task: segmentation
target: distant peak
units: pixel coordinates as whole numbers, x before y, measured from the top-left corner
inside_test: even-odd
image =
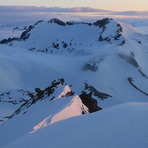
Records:
[[[65,22],[57,18],[53,18],[49,20],[48,23],[55,23],[62,26],[71,25],[82,24],[86,24],[90,26],[92,25],[99,26],[101,28],[107,24],[110,23],[111,20],[114,20],[111,18],[105,18],[101,20],[97,20],[96,22],[92,23],[85,22],[81,22],[71,21]]]
[[[34,24],[34,25],[38,25],[40,23],[44,22],[44,20],[39,20],[39,21]]]
[[[66,25],[66,23],[62,21],[61,20],[56,18],[53,18],[48,21],[50,23],[55,23],[59,25],[64,26]]]
[[[111,20],[114,20],[111,18],[105,18],[101,20],[97,20],[97,21],[93,23],[93,25],[98,26],[101,28],[107,24],[110,23]]]

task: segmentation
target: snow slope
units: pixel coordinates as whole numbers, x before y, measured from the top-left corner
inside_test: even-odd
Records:
[[[148,103],[138,103],[128,103],[109,108],[99,112],[89,115],[78,117],[57,123],[32,134],[26,134],[8,145],[4,146],[4,148],[13,148],[11,147],[19,148],[34,147],[38,148],[43,147],[64,148],[69,147],[73,148],[77,147],[86,148],[110,147],[127,148],[147,148],[148,144],[148,127],[147,129],[148,121],[148,116],[147,118],[148,110]]]

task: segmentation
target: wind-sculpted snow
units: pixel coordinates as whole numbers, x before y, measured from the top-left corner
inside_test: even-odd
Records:
[[[148,103],[129,102],[129,103],[123,104],[109,108],[99,112],[89,115],[78,117],[72,118],[66,121],[63,121],[47,127],[31,134],[26,134],[22,136],[10,143],[4,146],[4,148],[20,148],[32,147],[39,148],[43,147],[68,148],[66,147],[74,148],[78,147],[84,148],[88,147],[97,148],[99,147],[104,148],[108,147],[115,148],[133,148],[131,147],[138,148],[147,148],[148,142],[148,127],[147,129],[148,121]]]

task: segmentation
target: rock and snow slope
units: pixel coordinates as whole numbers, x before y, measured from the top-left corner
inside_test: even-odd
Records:
[[[92,23],[67,22],[63,22],[60,20],[56,19],[52,19],[48,22],[44,21],[40,21],[33,25],[28,27],[22,34],[19,38],[14,38],[6,40],[2,40],[1,43],[7,43],[12,46],[14,46],[23,47],[33,51],[35,51],[33,50],[52,53],[56,53],[75,52],[80,52],[79,50],[82,48],[90,47],[96,45],[100,42],[107,42],[111,44],[121,45],[125,43],[124,37],[122,35],[122,28],[120,24],[113,20],[108,18],[106,18],[102,20],[99,20],[91,24]]]
[[[53,19],[47,22],[41,21],[31,26],[18,38],[12,38],[1,41],[0,48],[0,121],[4,123],[0,128],[0,147],[10,147],[11,143],[13,147],[20,147],[20,144],[26,148],[30,143],[31,148],[36,146],[35,140],[36,136],[42,139],[41,145],[37,143],[38,147],[45,146],[57,147],[64,146],[87,147],[109,147],[110,142],[112,147],[130,147],[141,146],[146,147],[147,143],[146,132],[141,133],[148,122],[146,116],[147,112],[148,92],[148,48],[148,37],[139,33],[132,27],[126,24],[106,18],[106,19],[96,21],[95,23],[71,22],[63,22],[57,19]],[[102,108],[104,110],[94,114],[91,114],[56,123],[61,120],[99,110]],[[58,132],[63,133],[65,136],[59,135],[56,143],[53,137],[57,136]],[[68,138],[70,142],[65,141],[64,136]],[[139,134],[143,141],[138,137],[135,133]],[[49,139],[46,141],[47,137],[51,137],[51,142]],[[120,141],[113,142],[116,138]],[[81,131],[84,126],[85,132]],[[128,102],[138,102],[129,104]],[[120,131],[115,131],[116,127]],[[82,132],[78,134],[78,129]],[[103,139],[107,136],[107,141]],[[121,105],[123,102],[128,104]],[[131,127],[131,133],[128,132]],[[124,137],[128,134],[127,138]],[[31,139],[32,143],[28,140]],[[7,133],[11,131],[9,135]],[[116,105],[120,106],[114,107]]]
[[[8,140],[10,142],[16,139],[20,136],[26,134],[26,132],[32,133],[36,132],[40,129],[44,128],[49,125],[62,120],[76,116],[89,113],[89,109],[83,104],[79,96],[72,94],[72,96],[68,95],[68,97],[66,94],[60,98],[58,98],[59,94],[60,94],[64,93],[65,89],[65,87],[67,88],[67,84],[64,88],[60,83],[60,81],[54,82],[53,81],[51,86],[44,89],[45,90],[41,90],[38,88],[36,88],[37,94],[26,102],[22,104],[21,105],[12,115],[9,120],[2,125],[1,124],[0,131],[0,138],[1,136],[0,147],[1,147],[7,144]],[[11,129],[11,133],[8,135],[4,132],[9,130]],[[64,90],[61,93],[60,90]]]

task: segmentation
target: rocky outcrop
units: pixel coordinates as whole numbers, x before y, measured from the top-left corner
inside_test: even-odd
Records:
[[[89,63],[86,63],[84,67],[84,71],[85,70],[97,71],[98,69],[98,65],[95,61],[93,64]]]
[[[27,90],[19,89],[21,90],[11,91],[10,91],[3,93],[0,94],[0,102],[4,103],[8,103],[14,105],[20,105],[26,102],[33,97],[35,93],[30,91],[25,91]]]
[[[102,100],[109,98],[107,97],[112,97],[112,96],[106,93],[103,93],[99,91],[94,87],[90,85],[87,84],[87,83],[83,83],[85,84],[85,87],[83,92],[88,91],[89,91],[90,94],[92,94],[98,98]]]
[[[29,32],[35,27],[35,25],[31,25],[21,34],[20,39],[25,41],[25,40],[29,38],[30,34]],[[37,24],[38,24],[38,23],[37,22]]]
[[[62,86],[64,82],[64,79],[62,78],[56,81],[55,79],[53,82],[52,82],[50,86],[42,90],[39,88],[35,88],[35,93],[32,93],[28,94],[30,97],[30,99],[25,101],[12,115],[7,117],[9,119],[18,114],[25,109],[26,109],[32,106],[32,105],[36,103],[40,100],[40,101],[49,97],[50,95],[50,100],[54,100],[52,99],[56,97],[54,96],[52,96],[52,95],[57,87],[57,86],[61,84]]]
[[[9,43],[13,41],[19,41],[19,38],[17,38],[13,37],[15,38],[10,38],[1,40],[0,43],[1,44],[5,44]]]
[[[88,108],[90,113],[95,112],[103,109],[99,106],[98,107],[98,103],[97,100],[93,98],[95,96],[100,99],[103,100],[109,97],[113,97],[112,96],[105,93],[100,92],[92,86],[90,86],[86,83],[83,84],[85,84],[85,88],[84,89],[80,95],[79,97],[81,98],[83,104]]]
[[[112,41],[117,41],[117,40],[121,42],[117,45],[121,45],[120,46],[124,44],[125,44],[125,40],[123,36],[122,35],[123,30],[120,24],[115,23],[113,19],[109,18],[104,18],[106,19],[99,20],[92,24],[96,26],[98,26],[101,30],[102,28],[102,30],[98,39],[99,42],[101,42],[105,41],[111,44],[114,42]],[[111,24],[111,26],[114,30],[114,32],[110,33],[108,33],[107,34],[108,30],[106,31],[108,23],[109,24]],[[110,32],[112,31],[111,29]]]
[[[66,23],[56,18],[52,18],[54,19],[51,19],[47,22],[52,23],[53,23],[57,24],[61,26],[65,26],[66,24]]]
[[[111,21],[109,20],[114,20],[109,18],[105,18],[101,20],[97,20],[97,21],[93,23],[93,25],[98,26],[101,28],[102,28],[106,29],[104,27]]]
[[[86,94],[88,93],[84,92],[82,94],[81,93],[79,97],[81,98],[83,104],[88,108],[90,113],[95,112],[101,110],[102,110],[102,108],[98,106],[97,100],[93,99],[92,97],[92,93]]]
[[[62,77],[61,79],[55,80],[52,82],[51,82],[50,86],[45,88],[46,89],[35,88],[35,92],[26,91],[22,90],[19,90],[19,94],[17,96],[16,94],[18,93],[13,93],[9,92],[1,94],[0,95],[0,101],[3,102],[7,100],[3,98],[7,97],[8,98],[6,103],[12,103],[13,105],[18,104],[21,106],[11,115],[4,118],[7,119],[9,119],[18,114],[21,112],[25,112],[22,114],[26,114],[27,110],[33,105],[37,103],[39,101],[41,101],[45,99],[49,99],[49,101],[65,98],[67,98],[67,99],[72,96],[74,97],[74,93],[67,84],[64,87],[64,80]],[[99,97],[105,98],[109,96],[108,94],[98,92],[95,88],[85,83],[85,88],[79,96],[82,101],[83,104],[88,108],[90,113],[101,110],[102,108],[98,106],[97,100],[96,100],[91,96],[94,95],[95,95]],[[88,93],[85,92],[88,88],[90,92]],[[82,109],[82,114],[85,114],[85,112],[83,112],[83,107]],[[15,97],[11,99],[11,95]],[[18,96],[20,96],[19,98],[18,100]],[[14,94],[16,95],[13,95]]]

